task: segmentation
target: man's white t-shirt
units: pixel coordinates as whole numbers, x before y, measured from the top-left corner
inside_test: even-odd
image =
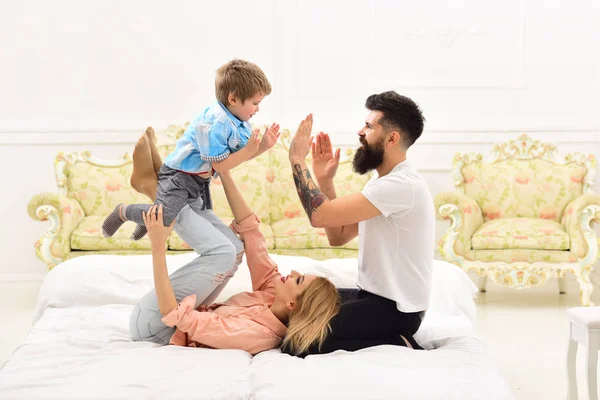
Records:
[[[406,160],[394,167],[390,173],[382,177],[373,176],[363,189],[362,193],[382,214],[359,223],[358,286],[364,290],[395,301],[399,310],[407,313],[425,311],[429,305],[432,282],[432,271],[435,236],[435,214],[433,200],[426,181]]]

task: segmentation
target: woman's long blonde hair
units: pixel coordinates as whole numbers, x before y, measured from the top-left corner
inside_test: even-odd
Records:
[[[316,344],[320,349],[330,330],[329,321],[339,312],[340,304],[340,297],[337,290],[331,281],[323,277],[317,277],[298,297],[295,305],[290,314],[287,332],[282,344],[283,349],[293,355],[299,355],[305,353],[311,346]]]

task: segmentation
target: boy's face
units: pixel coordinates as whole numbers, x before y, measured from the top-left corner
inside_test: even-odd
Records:
[[[263,93],[259,92],[252,97],[242,102],[231,93],[228,98],[229,102],[228,108],[232,114],[242,121],[248,121],[253,115],[259,111],[259,105],[265,96]]]

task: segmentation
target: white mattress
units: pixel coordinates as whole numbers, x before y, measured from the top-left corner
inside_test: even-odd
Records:
[[[134,343],[129,339],[128,322],[132,306],[153,286],[150,256],[87,256],[64,262],[49,273],[41,289],[34,324],[23,342],[0,371],[0,399],[360,399],[514,399],[513,395],[484,347],[474,335],[475,306],[472,298],[476,290],[466,275],[452,264],[436,261],[434,268],[434,293],[431,306],[416,337],[417,342],[431,351],[416,351],[394,346],[382,346],[351,353],[340,351],[328,355],[310,356],[304,359],[294,358],[274,350],[262,353],[253,358],[248,353],[237,350],[212,350],[171,346],[161,347],[151,343]],[[293,269],[327,276],[340,287],[352,287],[356,279],[356,259],[317,261],[303,257],[273,256],[283,274]],[[250,290],[249,274],[244,263],[218,300],[224,299],[239,291]],[[168,257],[169,270],[173,271],[192,258],[192,254]]]

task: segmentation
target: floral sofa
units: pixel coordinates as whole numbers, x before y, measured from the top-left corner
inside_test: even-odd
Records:
[[[35,244],[36,255],[51,268],[65,260],[77,256],[93,254],[137,254],[149,252],[151,246],[147,236],[137,242],[128,239],[135,226],[132,222],[125,223],[112,238],[104,238],[101,233],[101,224],[118,203],[150,203],[149,199],[132,189],[129,182],[132,169],[131,155],[125,154],[120,160],[100,160],[86,151],[67,154],[59,153],[55,160],[55,171],[59,193],[41,193],[33,196],[28,205],[29,215],[35,220],[51,222],[47,232]],[[353,257],[357,256],[358,243],[356,239],[341,247],[330,248],[324,230],[311,227],[298,199],[290,168],[286,143],[291,135],[286,129],[280,142],[268,152],[235,169],[233,175],[241,191],[262,222],[261,229],[266,238],[270,252],[277,254],[301,255],[319,259]],[[353,174],[350,161],[346,160],[341,162],[336,178],[336,188],[339,196],[361,190],[369,177]],[[216,179],[211,184],[214,211],[227,224],[233,217],[225,197],[220,180]],[[173,149],[175,140],[183,131],[181,127],[171,126],[168,131],[171,138],[170,143],[159,146],[159,150],[163,157]],[[168,241],[168,249],[171,253],[191,250],[173,231]],[[351,156],[351,151],[346,151],[346,157]]]
[[[493,159],[485,163],[481,154],[457,154],[453,161],[453,178],[457,192],[439,193],[434,200],[439,219],[451,219],[450,227],[440,242],[440,253],[448,261],[462,267],[465,271],[474,270],[481,276],[480,289],[484,292],[487,277],[500,285],[517,288],[536,287],[551,277],[560,278],[560,291],[564,292],[564,277],[567,272],[574,273],[580,286],[581,301],[583,305],[590,305],[590,295],[593,288],[590,279],[590,273],[599,256],[597,239],[591,223],[600,221],[600,196],[592,192],[596,170],[596,161],[593,155],[576,153],[566,155],[564,164],[555,159],[556,146],[550,143],[540,142],[523,135],[516,140],[495,145]]]

